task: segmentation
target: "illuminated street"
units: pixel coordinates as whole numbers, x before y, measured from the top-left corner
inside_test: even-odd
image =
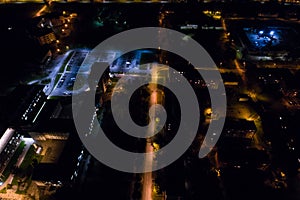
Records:
[[[108,1],[104,0],[60,1],[32,1],[22,0],[11,1],[1,0],[0,5],[0,37],[2,52],[0,56],[2,68],[0,90],[0,200],[22,200],[37,199],[52,200],[79,199],[140,200],[197,200],[201,199],[216,200],[244,200],[263,199],[298,200],[300,195],[300,125],[300,13],[298,1],[198,1],[186,0],[180,1],[132,0]],[[106,39],[129,30],[144,27],[163,27],[186,34],[176,42],[162,31],[158,31],[154,50],[147,47],[124,53],[125,47],[105,43]],[[169,165],[155,171],[159,161],[160,150],[171,144],[181,127],[192,127],[195,121],[198,127],[190,146]],[[211,56],[216,68],[214,72],[206,66],[194,66],[188,59],[161,48],[170,46],[175,42],[183,51],[187,43],[194,40]],[[197,98],[200,118],[185,120],[180,99],[174,91],[160,83],[170,83],[180,87],[184,78],[190,86]],[[126,152],[146,155],[137,167],[138,160],[117,159],[113,152],[104,151],[106,145],[85,146],[80,136],[92,139],[95,143],[100,129],[93,129],[98,122],[109,142]],[[132,122],[141,127],[147,127],[147,138],[136,138],[132,132],[132,127],[123,130],[112,109],[117,109],[119,116],[125,116],[127,109]],[[98,146],[102,151],[102,156],[113,161],[116,165],[129,164],[134,169],[140,167],[148,172],[138,173],[121,171],[99,160],[89,148],[97,150]],[[226,113],[214,107],[211,95],[219,92],[224,84],[225,90],[221,95],[227,98]],[[147,80],[147,84],[141,85],[131,94],[128,107],[120,104],[129,90],[127,86]],[[219,133],[220,137],[207,156],[199,158],[199,149],[208,146],[208,140],[213,141]],[[97,62],[108,64],[97,81],[91,82]],[[214,129],[210,138],[205,136],[211,122],[218,123],[224,119],[225,124],[221,130]],[[85,115],[88,108],[85,99],[93,90],[96,85],[92,108],[92,116]],[[133,39],[124,38],[125,44],[143,43],[147,36],[142,34]],[[89,126],[79,132],[75,116],[82,116]],[[163,120],[160,116],[162,106],[167,116],[161,130],[157,130]],[[101,51],[93,51],[100,44],[107,44]],[[187,92],[181,95],[188,102],[192,102]],[[221,79],[209,75],[220,72]],[[196,51],[187,52],[189,56],[198,55]],[[75,97],[83,97],[74,102]],[[74,107],[79,109],[74,113]],[[187,131],[184,135],[192,134]]]

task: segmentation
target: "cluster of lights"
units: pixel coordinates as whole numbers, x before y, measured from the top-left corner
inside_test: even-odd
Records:
[[[268,33],[270,34],[268,35],[273,36],[275,32],[273,30]],[[263,35],[264,33],[263,29],[262,31],[261,29],[259,32],[259,35]]]
[[[91,135],[93,130],[94,122],[97,116],[97,115],[96,111],[95,111],[92,119],[89,127],[89,130],[88,134],[85,134],[86,138],[88,135]]]
[[[40,92],[33,100],[31,104],[29,106],[25,111],[24,114],[23,114],[21,119],[24,120],[28,120],[28,113],[32,112],[34,108],[35,108],[37,104],[40,100],[41,96]]]
[[[80,165],[81,160],[82,162],[84,152],[83,149],[80,153],[80,154],[77,159],[78,160],[77,164],[77,168],[76,169],[71,177],[71,181],[72,180],[78,176],[78,168]]]

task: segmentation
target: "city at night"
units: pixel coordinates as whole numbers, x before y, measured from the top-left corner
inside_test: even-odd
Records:
[[[0,67],[0,200],[212,200],[300,200],[300,112],[300,1],[291,0],[81,0],[0,0]]]

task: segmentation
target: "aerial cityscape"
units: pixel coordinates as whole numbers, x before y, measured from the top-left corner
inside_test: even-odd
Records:
[[[0,39],[1,45],[0,102],[0,200],[51,200],[80,199],[139,200],[247,200],[254,199],[299,200],[300,194],[300,102],[300,2],[292,0],[224,0],[220,1],[206,0],[122,0],[118,1],[92,0],[2,0],[0,4]],[[100,51],[100,46],[114,36],[129,30],[160,26],[157,36],[158,42],[154,49],[150,45],[127,52],[121,44],[134,45],[136,41],[145,41],[149,35],[142,34],[130,39],[119,40],[120,45],[108,45]],[[167,46],[188,44],[194,40],[206,51],[213,61],[214,67],[196,65],[185,57],[163,48]],[[156,168],[160,156],[177,154],[166,150],[178,136],[180,130],[184,130],[183,135],[189,142],[188,148],[164,167]],[[103,135],[108,141],[121,149],[136,155],[145,155],[142,160],[131,161],[121,156],[117,157],[105,150],[106,146],[99,139],[99,129],[103,130]],[[167,83],[178,88],[188,84],[196,98],[197,103],[189,96],[188,91],[177,94]],[[164,30],[178,31],[183,37],[176,43]],[[213,94],[219,94],[219,99],[226,99],[223,106],[213,106]],[[84,100],[91,94],[93,100],[91,115],[85,115],[89,111]],[[133,133],[136,126],[148,129],[145,137],[136,137],[139,133]],[[133,83],[141,84],[129,96],[127,109],[124,103]],[[111,166],[94,154],[96,150],[101,151],[99,155],[113,161]],[[212,134],[208,134],[212,123],[222,124],[221,130],[213,129]],[[88,124],[82,132],[78,124],[78,118]],[[130,119],[134,122],[121,125],[118,120]],[[132,171],[116,168],[120,165],[132,167]],[[201,148],[210,150],[204,156],[199,153]],[[95,142],[95,146],[85,144],[84,139]],[[186,130],[196,125],[195,134]],[[186,55],[197,55],[198,52],[186,51]],[[187,111],[182,109],[192,109],[187,113],[192,117],[185,119]],[[101,77],[95,77],[99,70],[103,72]],[[218,73],[220,77],[209,74]]]

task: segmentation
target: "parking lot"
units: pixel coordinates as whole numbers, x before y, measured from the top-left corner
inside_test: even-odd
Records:
[[[74,83],[76,79],[76,76],[81,65],[88,54],[88,51],[75,51],[70,59],[65,66],[60,78],[57,83],[55,87],[51,93],[50,96],[70,96],[72,93]]]

